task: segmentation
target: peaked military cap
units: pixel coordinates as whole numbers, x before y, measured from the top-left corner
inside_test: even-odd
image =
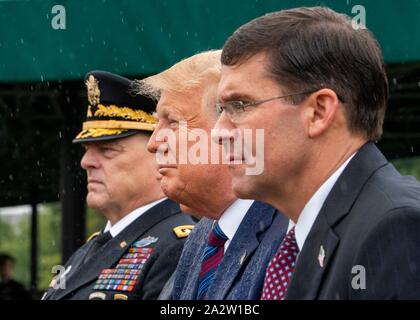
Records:
[[[156,123],[156,121],[152,115],[157,104],[152,100],[143,96],[134,94],[134,81],[128,79],[115,74],[103,71],[90,71],[85,77],[85,82],[87,90],[87,95],[89,103],[86,118],[82,130],[72,142],[75,143],[115,139],[129,136],[142,131],[153,131]]]

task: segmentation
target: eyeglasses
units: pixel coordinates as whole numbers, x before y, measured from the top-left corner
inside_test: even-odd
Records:
[[[232,121],[236,121],[244,114],[245,108],[252,107],[271,101],[278,99],[286,98],[298,95],[305,95],[313,93],[321,89],[315,89],[311,90],[302,92],[289,94],[266,99],[262,100],[246,102],[242,101],[230,101],[223,103],[216,103],[216,112],[220,115],[224,110],[226,113]],[[344,100],[338,95],[339,100],[344,103]]]

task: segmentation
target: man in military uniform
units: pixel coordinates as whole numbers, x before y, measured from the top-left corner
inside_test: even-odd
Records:
[[[87,203],[89,207],[104,215],[108,222],[104,230],[92,236],[85,245],[76,251],[65,265],[65,270],[54,278],[43,298],[48,300],[71,299],[100,299],[105,300],[156,299],[165,283],[175,269],[186,237],[193,226],[193,220],[180,212],[179,205],[165,197],[155,176],[156,167],[154,156],[148,153],[146,146],[149,137],[155,126],[155,120],[151,114],[154,110],[154,102],[144,97],[132,94],[132,81],[110,73],[99,71],[87,73],[86,80],[89,102],[87,117],[82,130],[73,142],[82,144],[86,151],[80,165],[87,171],[88,186]]]

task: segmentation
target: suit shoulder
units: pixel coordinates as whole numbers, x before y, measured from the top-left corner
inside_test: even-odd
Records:
[[[369,180],[365,187],[364,191],[370,198],[374,198],[376,202],[382,206],[386,205],[387,211],[395,208],[404,207],[420,208],[420,183],[413,177],[400,175],[399,173],[392,164],[388,164],[377,171]]]
[[[195,224],[194,228],[187,238],[185,246],[187,248],[184,250],[189,250],[191,246],[191,250],[196,250],[196,244],[199,243],[206,243],[207,241],[208,235],[213,225],[214,222],[215,221],[207,218],[203,218]]]

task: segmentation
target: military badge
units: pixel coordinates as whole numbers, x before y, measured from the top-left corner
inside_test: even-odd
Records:
[[[148,236],[148,237],[141,239],[133,243],[133,246],[136,247],[140,248],[150,246],[152,244],[157,242],[158,241],[158,237],[156,237]]]
[[[153,247],[148,247],[157,242],[159,238],[155,237],[149,236],[147,237],[136,241],[131,245],[123,256],[119,260],[115,267],[111,269],[103,269],[97,280],[93,288],[95,290],[129,292],[133,292],[138,279],[144,266],[150,257],[154,249]]]
[[[99,87],[98,82],[93,75],[89,75],[88,79],[85,83],[87,88],[87,93],[89,102],[91,106],[95,106],[100,103],[100,91]]]
[[[88,299],[91,300],[105,300],[106,298],[106,294],[102,292],[94,292],[90,294]]]

